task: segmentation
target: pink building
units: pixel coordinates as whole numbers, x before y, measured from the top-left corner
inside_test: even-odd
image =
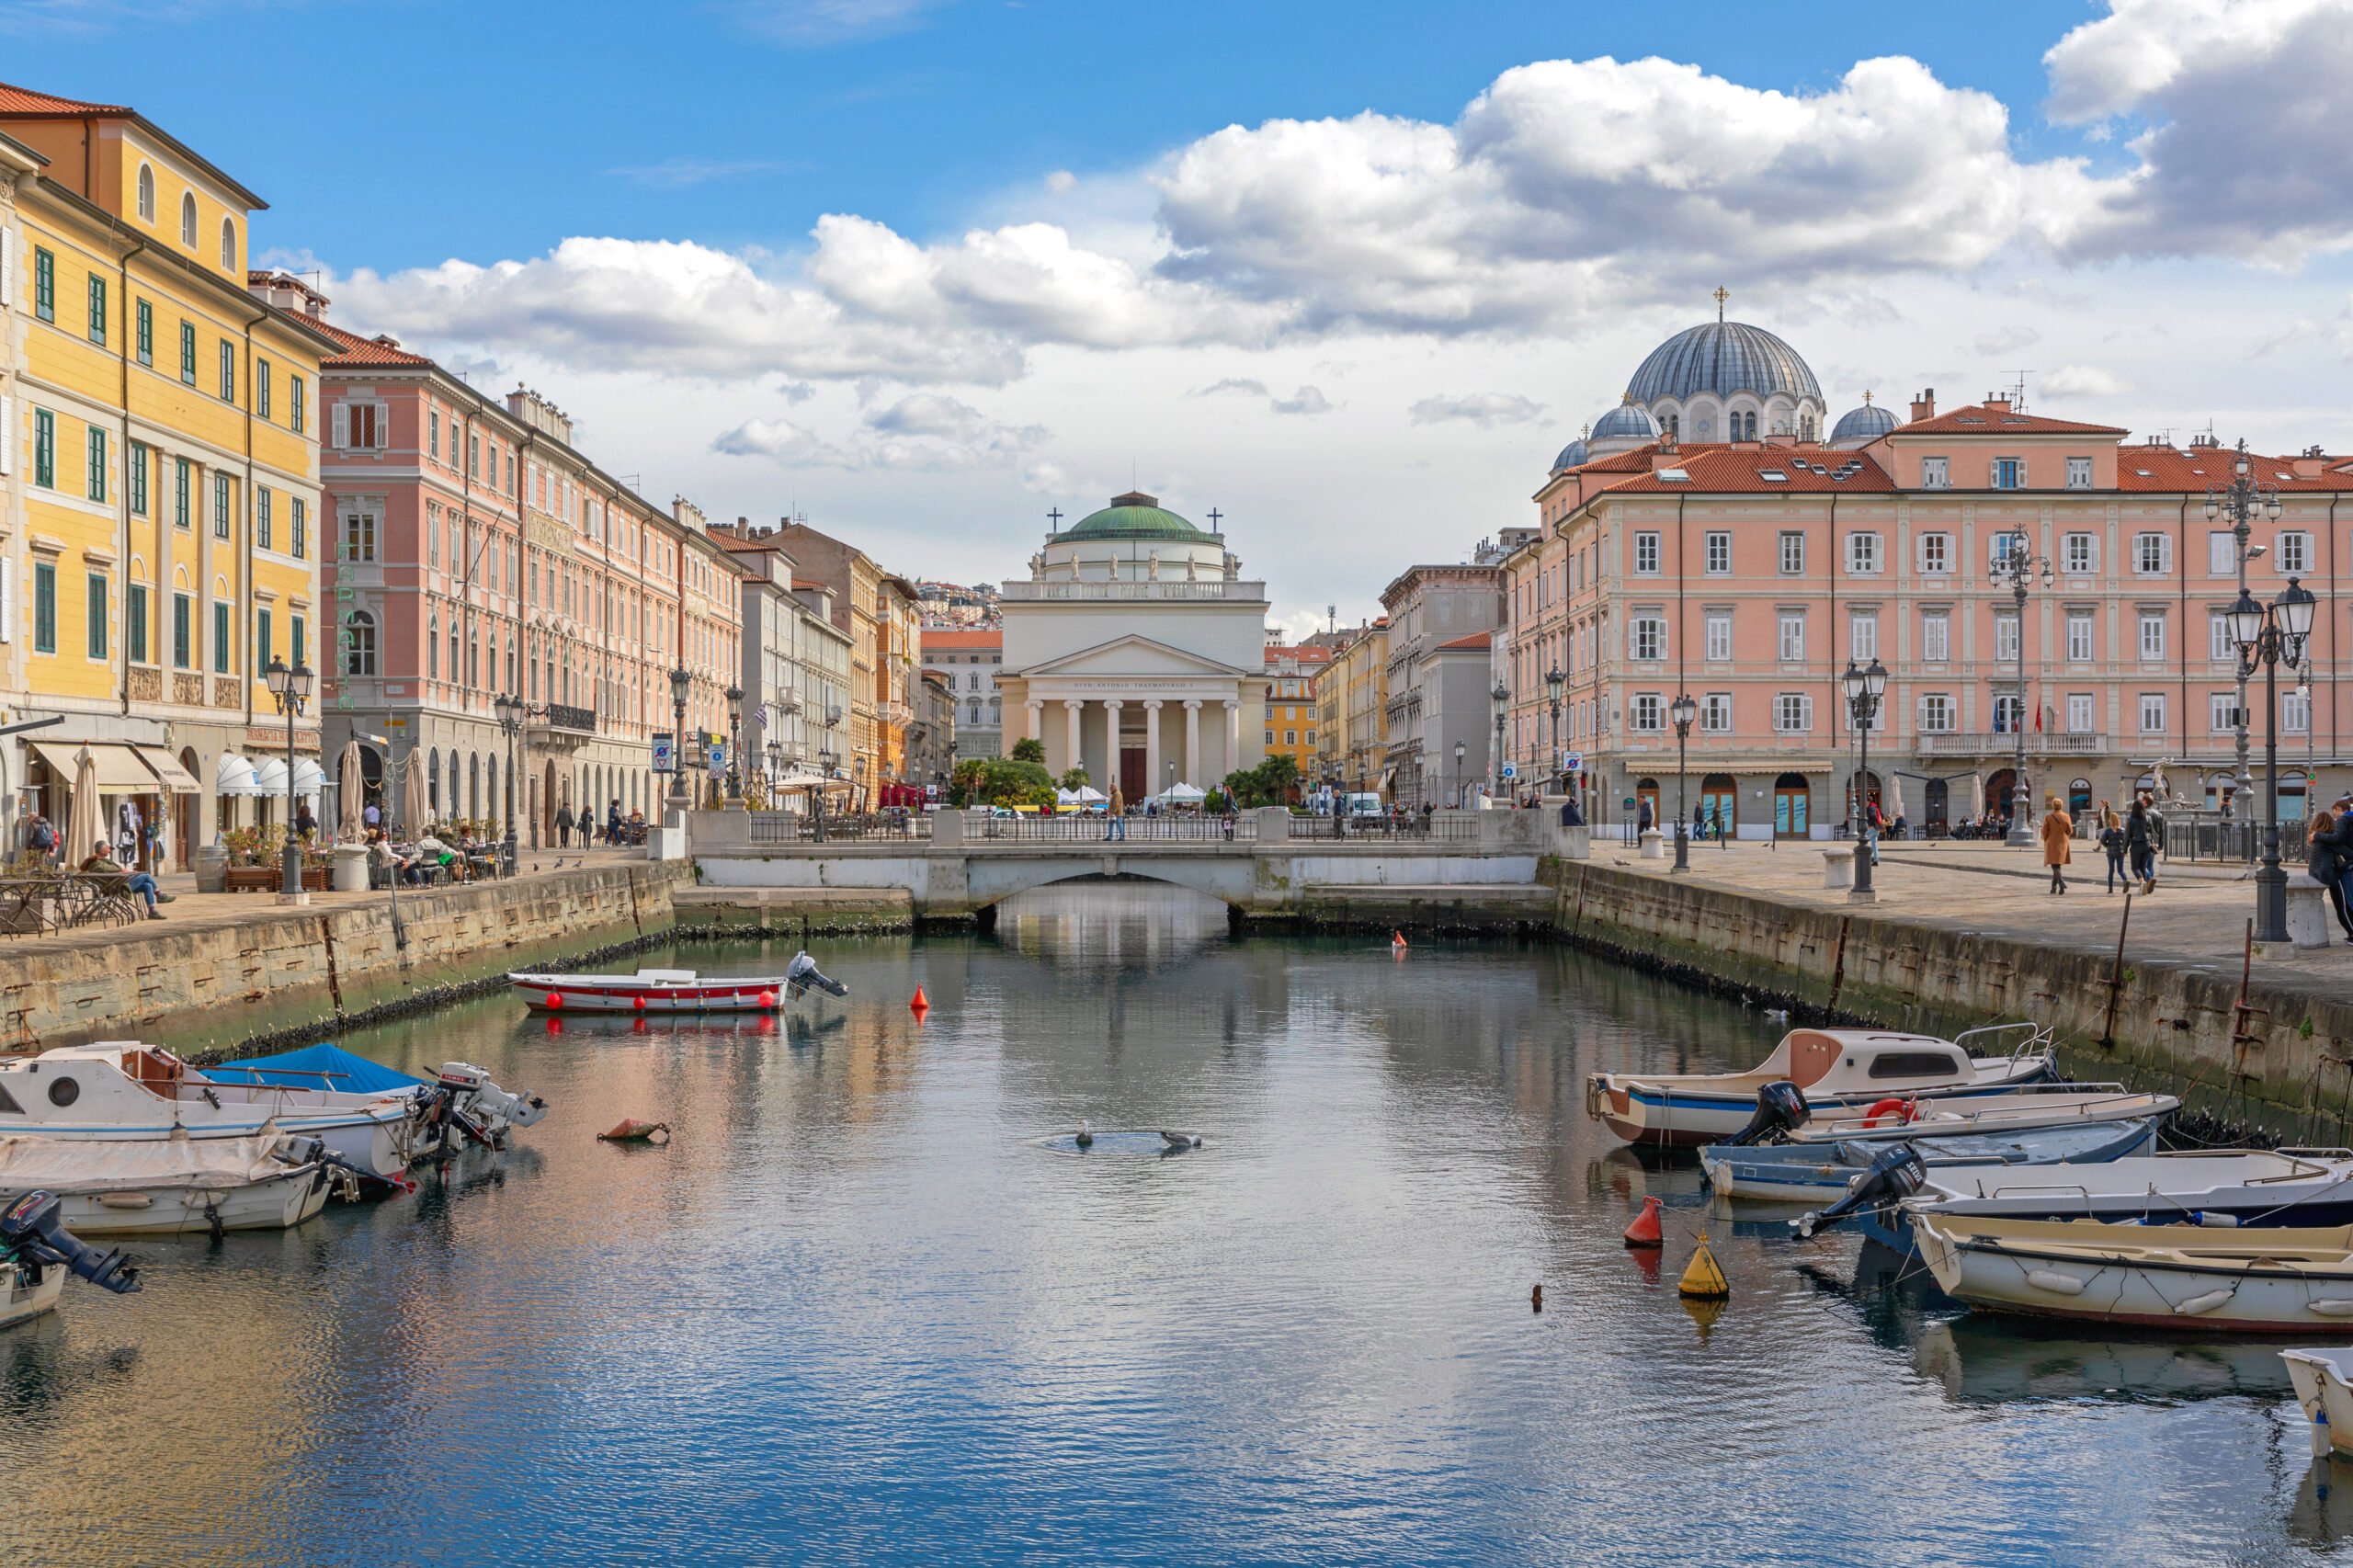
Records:
[[[568,417],[521,387],[500,402],[388,337],[365,338],[320,321],[347,348],[321,369],[328,431],[321,463],[334,543],[324,574],[339,634],[322,684],[326,755],[360,737],[369,786],[396,801],[385,764],[423,767],[435,818],[504,821],[510,799],[526,844],[547,844],[557,809],[656,812],[665,782],[651,770],[651,738],[674,727],[669,671],[683,665],[691,676],[687,756],[728,731],[723,692],[740,675],[738,574],[688,502],[656,508],[574,449]],[[503,694],[529,703],[529,719],[510,748],[494,705]],[[390,740],[390,759],[369,736]]]
[[[2085,807],[2151,786],[2219,807],[2234,789],[2236,683],[2221,614],[2238,594],[2240,564],[2227,518],[2207,519],[2207,488],[2230,483],[2234,453],[2221,447],[2131,443],[2124,429],[2044,417],[1999,396],[1939,415],[1925,392],[1905,423],[1868,403],[1841,418],[1826,443],[1793,434],[1732,442],[1679,441],[1649,411],[1656,403],[1711,422],[1820,401],[1810,369],[1779,339],[1740,324],[1713,323],[1677,336],[1651,358],[1624,403],[1563,454],[1536,496],[1540,526],[1504,560],[1506,753],[1523,785],[1569,772],[1595,822],[1623,822],[1628,801],[1652,795],[1665,818],[1677,811],[1677,745],[1668,705],[1687,691],[1696,702],[1682,805],[1747,836],[1825,836],[1854,798],[1858,762],[1836,680],[1848,661],[1882,660],[1892,674],[1863,786],[1914,824],[1940,824],[2008,807],[2021,733],[2029,790]],[[2353,460],[2313,452],[2291,458],[2252,457],[2252,477],[2279,490],[2280,516],[2257,519],[2246,582],[2267,602],[2295,576],[2320,599],[2304,690],[2282,669],[2282,814],[2302,815],[2309,780],[2328,798],[2353,783],[2343,580],[2353,558]],[[2034,564],[2022,616],[2011,584],[1992,570],[2022,536]],[[2256,678],[2253,751],[2259,783],[2264,723]]]

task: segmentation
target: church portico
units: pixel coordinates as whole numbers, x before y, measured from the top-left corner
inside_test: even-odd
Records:
[[[1221,678],[1094,682],[1080,676],[1039,677],[1024,707],[1031,717],[1030,734],[1045,747],[1047,768],[1058,778],[1073,767],[1082,767],[1096,787],[1107,791],[1115,781],[1131,800],[1159,793],[1178,781],[1207,790],[1233,771],[1257,766],[1241,740],[1243,702],[1264,700],[1247,676],[1234,675]],[[1212,719],[1205,735],[1200,720],[1205,708]]]

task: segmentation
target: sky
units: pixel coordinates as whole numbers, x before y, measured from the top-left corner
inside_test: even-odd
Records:
[[[1020,576],[1057,509],[1068,523],[1134,483],[1205,525],[1211,507],[1288,631],[1379,614],[1379,592],[1405,564],[1460,560],[1483,538],[1529,522],[1553,452],[1615,402],[1645,353],[1730,295],[1730,314],[1785,336],[1813,366],[1834,412],[1935,388],[1941,407],[2022,381],[2036,411],[2160,434],[2352,451],[2353,0],[1988,0],[1964,8],[1815,4],[1801,27],[1754,5],[1126,4],[1109,0],[703,0],[658,7],[274,0],[0,0],[0,78],[62,95],[131,104],[262,194],[256,258],[317,273],[341,326],[392,335],[495,392],[526,382],[574,415],[583,449],[657,503],[685,494],[713,517],[803,516],[906,574],[970,582]]]

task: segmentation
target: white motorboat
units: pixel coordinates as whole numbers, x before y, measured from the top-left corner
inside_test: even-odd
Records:
[[[0,1137],[0,1206],[9,1205],[27,1193],[44,1189],[60,1199],[60,1221],[75,1234],[150,1235],[288,1228],[319,1213],[332,1192],[336,1173],[318,1158],[316,1140],[289,1138],[267,1130],[252,1138],[200,1140],[180,1137],[142,1142],[74,1141],[35,1137]],[[356,1197],[358,1180],[343,1172],[342,1185]]]
[[[2136,1119],[2161,1120],[2180,1108],[2177,1096],[2130,1090],[2120,1084],[2053,1083],[2025,1085],[2002,1094],[1953,1096],[1929,1093],[1859,1117],[1826,1116],[1818,1109],[1786,1136],[1801,1144],[1879,1143],[1962,1137],[2004,1137],[2047,1130]]]
[[[847,995],[847,986],[824,975],[804,950],[797,955],[782,976],[701,976],[694,970],[643,968],[630,976],[514,972],[507,979],[533,1010],[564,1013],[635,1013],[654,1015],[736,1011],[771,1011],[815,988],[835,996]]]
[[[1845,1194],[1885,1145],[1875,1141],[1842,1140],[1831,1143],[1798,1142],[1713,1145],[1700,1150],[1700,1163],[1713,1190],[1734,1199],[1828,1202]],[[1928,1171],[2012,1168],[2099,1163],[2155,1151],[2156,1120],[2123,1119],[1976,1135],[1923,1135],[1905,1140],[1918,1151]]]
[[[2058,1220],[2086,1218],[2104,1223],[2155,1226],[2188,1221],[2212,1227],[2322,1228],[2353,1224],[2353,1153],[2338,1150],[2320,1152],[2212,1150],[2125,1157],[2102,1164],[2015,1171],[1988,1166],[1930,1167],[1919,1189],[1903,1204],[1909,1213],[1931,1212],[1949,1217]]]
[[[346,1091],[316,1086],[323,1080],[216,1082],[167,1051],[128,1040],[51,1050],[34,1057],[0,1061],[0,1136],[115,1142],[163,1141],[180,1133],[192,1140],[250,1139],[265,1131],[321,1139],[327,1150],[370,1176],[401,1180],[412,1155],[413,1128],[433,1091],[422,1083],[405,1090]]]
[[[39,1315],[54,1308],[68,1272],[114,1294],[127,1294],[140,1290],[139,1269],[119,1249],[103,1253],[79,1240],[61,1221],[61,1199],[48,1191],[36,1190],[18,1197],[0,1211],[0,1329]]]
[[[207,1070],[203,1075],[210,1084],[329,1089],[359,1094],[422,1094],[410,1143],[414,1155],[447,1142],[443,1134],[499,1148],[512,1131],[535,1125],[545,1114],[548,1106],[539,1095],[506,1091],[479,1066],[461,1062],[444,1062],[434,1080],[424,1080],[323,1043],[297,1051],[265,1057],[242,1058]]]
[[[63,1266],[27,1259],[22,1261],[0,1260],[0,1286],[6,1288],[0,1294],[0,1330],[54,1310],[68,1273]]]
[[[1692,1147],[1722,1142],[1745,1130],[1757,1108],[1759,1090],[1784,1082],[1799,1088],[1815,1118],[1858,1118],[1927,1095],[1944,1104],[2006,1093],[2049,1079],[2054,1071],[2049,1032],[2029,1024],[2010,1024],[1968,1031],[1955,1040],[1884,1030],[1802,1028],[1790,1031],[1764,1063],[1746,1073],[1705,1074],[1594,1074],[1587,1082],[1587,1111],[1631,1143]],[[1968,1042],[1982,1036],[1989,1046],[2006,1034],[2018,1040],[2008,1055],[1974,1057]]]
[[[2316,1458],[2336,1453],[2353,1459],[2353,1384],[2348,1383],[2348,1374],[2353,1372],[2353,1347],[2286,1348],[2279,1353],[2288,1370],[2293,1391],[2308,1424],[2312,1453]]]
[[[2296,1333],[2332,1324],[2353,1325],[2353,1226],[2315,1229],[2214,1229],[2188,1224],[2153,1226],[1942,1215],[1927,1209],[1909,1215],[1919,1252],[1943,1290],[1978,1309],[2033,1315],[2221,1332]]]

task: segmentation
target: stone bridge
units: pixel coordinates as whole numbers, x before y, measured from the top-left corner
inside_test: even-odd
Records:
[[[904,890],[919,919],[990,918],[996,903],[1024,891],[1080,877],[1131,876],[1172,883],[1220,899],[1239,917],[1315,917],[1347,906],[1378,921],[1392,908],[1475,904],[1487,920],[1527,905],[1526,918],[1549,908],[1550,892],[1537,883],[1538,862],[1544,854],[1584,856],[1585,829],[1560,829],[1549,812],[1439,812],[1416,832],[1335,835],[1330,819],[1302,819],[1276,807],[1240,814],[1229,837],[1214,819],[1127,818],[1128,837],[1107,840],[1102,818],[1002,818],[946,811],[917,821],[909,837],[817,843],[797,836],[798,823],[785,813],[698,812],[688,815],[688,846],[705,889]]]

